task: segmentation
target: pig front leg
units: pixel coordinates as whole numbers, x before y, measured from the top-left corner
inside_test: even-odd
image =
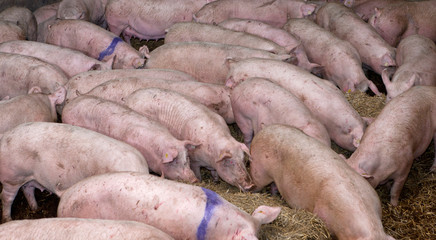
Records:
[[[393,206],[397,206],[398,204],[400,195],[403,187],[406,181],[411,168],[412,162],[414,161],[409,161],[403,169],[399,169],[398,173],[396,175],[393,179],[394,179],[390,192],[390,202]]]
[[[243,139],[246,146],[249,148],[254,135],[252,119],[246,118],[239,113],[234,113],[235,121],[237,124],[243,135]]]
[[[22,186],[23,193],[30,207],[33,211],[37,210],[38,207],[37,202],[35,198],[34,193],[35,188],[38,188],[41,192],[45,190],[45,188],[35,181],[30,181]]]

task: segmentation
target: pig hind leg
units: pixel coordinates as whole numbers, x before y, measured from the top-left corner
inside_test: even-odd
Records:
[[[2,222],[12,221],[11,214],[11,209],[13,202],[20,187],[20,186],[15,185],[11,185],[4,182],[2,182],[3,186],[2,192],[0,194],[1,199],[2,203]]]
[[[23,193],[31,209],[34,211],[38,208],[37,202],[35,198],[34,193],[35,188],[37,188],[41,191],[45,190],[45,188],[35,181],[30,181],[22,186]]]

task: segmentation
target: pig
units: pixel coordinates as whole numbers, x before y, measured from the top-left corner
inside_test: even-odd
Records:
[[[58,67],[33,57],[16,54],[0,53],[0,82],[2,87],[0,89],[0,99],[8,96],[11,98],[20,95],[22,95],[36,91],[46,94],[54,93],[60,86],[64,86],[68,79],[65,73]]]
[[[56,15],[58,19],[78,19],[88,21],[106,28],[105,13],[106,6],[109,0],[62,0],[59,4]]]
[[[322,27],[332,32],[338,37],[351,43],[356,49],[361,57],[361,61],[372,69],[376,73],[380,74],[385,67],[396,66],[395,57],[395,48],[391,46],[367,23],[362,20],[359,16],[346,6],[335,3],[328,3],[319,9],[316,14],[316,23]]]
[[[205,42],[184,42],[167,43],[155,49],[151,52],[146,64],[146,68],[169,68],[185,72],[191,75],[199,81],[202,82],[220,84],[225,84],[226,77],[228,69],[225,63],[228,58],[234,58],[243,59],[251,57],[270,58],[270,59],[285,60],[290,58],[291,56],[287,54],[275,54],[262,50],[233,45]]]
[[[391,100],[382,110],[373,123],[370,124],[363,137],[360,145],[346,162],[357,172],[369,181],[374,188],[389,181],[394,181],[390,188],[390,203],[394,206],[398,205],[400,194],[408,175],[414,159],[420,156],[427,148],[430,144],[431,140],[436,137],[436,87],[432,86],[415,86]],[[430,171],[436,172],[436,157]]]
[[[283,124],[296,127],[312,137],[318,140],[329,147],[331,146],[330,137],[325,127],[296,96],[280,86],[264,78],[250,78],[239,84],[231,91],[231,103],[234,113],[236,122],[243,134],[244,138],[244,142],[249,148],[253,137],[261,130],[266,127],[273,124]]]
[[[107,5],[105,14],[109,30],[118,36],[122,34],[124,39],[129,43],[132,36],[145,40],[164,38],[165,34],[165,30],[175,23],[180,22],[187,22],[192,21],[192,15],[200,9],[203,5],[214,0],[181,0],[177,1],[169,0],[150,0],[146,1],[116,0],[111,0]]]
[[[58,217],[70,217],[93,218],[124,220],[132,220],[145,223],[158,228],[176,239],[246,239],[254,240],[261,225],[272,222],[280,213],[281,207],[258,206],[251,216],[227,201],[209,189],[164,179],[151,175],[136,173],[123,172],[106,174],[91,177],[76,184],[67,190],[60,200],[57,213]]]
[[[9,41],[14,40],[22,40],[26,39],[26,37],[24,31],[17,25],[13,23],[5,21],[0,20],[0,43]]]
[[[328,132],[331,139],[339,146],[350,151],[354,151],[358,145],[366,127],[366,124],[364,120],[349,103],[342,92],[338,88],[328,81],[319,78],[305,70],[291,64],[280,61],[267,59],[252,58],[236,62],[229,62],[230,68],[228,76],[226,86],[233,88],[239,83],[251,77],[258,77],[267,78],[289,91],[302,101],[318,120],[323,123]]]
[[[13,239],[17,240],[34,239],[54,239],[77,240],[84,240],[88,239],[101,240],[111,239],[118,240],[126,240],[124,239],[139,240],[147,239],[154,240],[173,240],[172,237],[158,229],[149,225],[135,221],[110,220],[96,219],[66,218],[41,218],[43,219],[25,220],[16,220],[0,225],[0,232],[2,232],[0,239]]]
[[[138,51],[124,41],[116,35],[92,23],[82,20],[59,20],[48,26],[46,39],[46,43],[52,44],[77,50],[84,52],[88,56],[98,59],[100,61],[107,61],[115,57],[113,68],[117,69],[122,68],[139,68],[143,66],[145,61],[144,56],[148,54],[148,50],[146,46],[142,46]]]
[[[68,79],[77,74],[91,70],[108,70],[112,69],[112,62],[102,62],[90,57],[79,51],[49,44],[33,41],[16,40],[0,44],[0,52],[19,54],[34,57],[51,64],[56,65],[63,70],[63,72],[67,74]]]
[[[352,6],[352,10],[363,20],[368,23],[369,18],[374,15],[376,11],[374,10],[377,8],[381,8],[386,7],[390,5],[398,3],[404,1],[402,0],[369,0],[360,4],[354,5]]]
[[[252,183],[246,168],[244,160],[244,153],[250,152],[244,144],[237,141],[231,136],[229,128],[223,118],[198,102],[175,92],[155,88],[139,89],[126,98],[126,105],[132,109],[154,120],[161,122],[176,138],[190,140],[198,145],[200,145],[190,152],[191,167],[198,179],[201,179],[200,167],[205,167],[211,171],[214,178],[218,181],[218,176],[228,183],[237,187],[244,192],[252,187]]]
[[[56,2],[51,4],[45,5],[35,10],[33,13],[35,17],[36,21],[38,25],[43,22],[51,18],[56,18],[57,12],[60,2]]]
[[[204,23],[186,22],[181,22],[173,25],[168,29],[165,38],[165,43],[178,42],[191,42],[195,41],[206,42],[211,42],[235,45],[258,49],[264,50],[276,54],[284,54],[289,53],[284,48],[270,40],[250,34],[231,30],[218,26]]]
[[[285,25],[283,29],[299,37],[305,49],[310,61],[320,64],[323,68],[323,76],[337,85],[344,92],[353,92],[357,90],[364,92],[369,88],[377,95],[382,95],[374,83],[367,79],[363,71],[360,56],[357,50],[348,42],[340,39],[329,31],[321,27],[312,21],[307,19],[291,19]],[[344,69],[344,62],[348,66]],[[315,38],[312,36],[318,36]]]
[[[309,71],[316,67],[320,65],[309,62],[303,46],[300,40],[290,33],[280,28],[274,27],[268,24],[264,23],[260,21],[234,18],[226,20],[218,24],[219,26],[236,31],[240,31],[248,33],[262,37],[270,40],[285,48],[286,53],[294,53],[298,61],[297,65]]]
[[[193,20],[197,22],[213,24],[218,24],[225,20],[232,18],[240,18],[260,21],[276,27],[280,28],[287,22],[288,18],[300,18],[307,17],[313,14],[313,13],[316,8],[316,4],[306,3],[306,1],[300,0],[283,0],[279,1],[263,0],[254,1],[248,0],[241,0],[237,1],[229,0],[219,0],[207,4],[194,14]]]
[[[326,225],[329,231],[339,239],[371,239],[375,240],[388,239],[393,240],[384,231],[381,219],[382,212],[379,197],[374,189],[352,169],[348,166],[338,154],[320,142],[310,137],[294,127],[279,124],[267,126],[254,137],[251,147],[251,158],[250,173],[256,186],[255,190],[260,190],[267,185],[274,182],[285,201],[293,208],[304,209],[317,215]]]
[[[37,37],[37,23],[35,17],[31,11],[27,8],[14,6],[6,9],[1,12],[0,13],[0,20],[7,21],[18,25],[23,31],[27,40],[36,41]]]
[[[14,97],[8,100],[0,101],[0,114],[2,117],[0,120],[0,134],[1,134],[25,122],[57,122],[58,118],[56,112],[56,105],[62,104],[65,99],[66,91],[64,87],[60,87],[57,91],[51,94],[33,93]]]
[[[97,86],[105,82],[116,79],[133,77],[146,79],[153,78],[163,79],[177,81],[198,81],[190,75],[186,73],[180,71],[169,69],[157,69],[123,69],[105,70],[101,70],[89,72],[84,72],[76,75],[69,79],[65,86],[68,90],[66,100],[67,104],[71,100],[80,95],[88,92]]]
[[[11,221],[11,206],[20,186],[32,210],[36,210],[38,206],[34,196],[34,189],[46,190],[59,196],[69,187],[86,177],[107,172],[120,171],[134,171],[148,174],[148,167],[146,161],[138,150],[127,144],[93,131],[68,124],[41,122],[31,122],[22,124],[4,133],[0,141],[0,178],[3,188],[0,194],[2,202],[2,222]]]
[[[167,128],[155,121],[153,121],[142,115],[124,106],[114,102],[105,100],[92,96],[84,95],[76,98],[65,106],[62,112],[62,122],[73,125],[89,129],[127,143],[139,150],[146,160],[150,170],[168,179],[179,180],[190,182],[196,182],[198,181],[191,169],[187,150],[196,147],[191,141],[181,141],[177,139],[169,132]]]
[[[84,94],[91,95],[117,102],[121,104],[125,104],[125,100],[130,94],[139,89],[152,87],[170,90],[192,98],[204,105],[224,118],[227,124],[231,124],[235,122],[231,104],[230,101],[230,91],[222,85],[205,83],[194,81],[176,81],[154,78],[140,78],[130,77],[111,80],[101,84]]]
[[[421,1],[411,2],[405,1],[397,4],[393,4],[380,9],[376,8],[375,10],[375,14],[371,16],[368,22],[390,45],[395,47],[401,40],[408,36],[415,34],[419,34],[431,39],[431,40],[436,41],[436,24],[435,26],[436,18],[436,1]]]
[[[420,85],[436,86],[436,46],[434,42],[428,38],[420,35],[412,35],[403,39],[398,46],[396,60],[399,66],[396,70],[391,81],[387,69],[382,72],[383,83],[385,84],[387,92],[386,100],[388,101],[406,91],[413,86]]]

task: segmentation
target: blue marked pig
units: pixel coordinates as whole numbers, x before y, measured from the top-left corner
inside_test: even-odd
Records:
[[[281,209],[277,207],[259,206],[251,216],[227,201],[211,190],[191,185],[168,180],[151,175],[129,172],[120,173],[104,174],[88,178],[76,184],[70,188],[62,195],[58,209],[58,217],[70,217],[131,220],[142,222],[160,229],[176,239],[257,239],[256,235],[261,225],[272,222],[278,215]]]

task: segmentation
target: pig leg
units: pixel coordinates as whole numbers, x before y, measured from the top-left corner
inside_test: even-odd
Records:
[[[2,209],[2,223],[7,222],[12,220],[11,215],[11,209],[13,202],[20,187],[19,185],[17,186],[12,185],[5,183],[3,183],[3,188],[1,193]]]
[[[252,121],[248,118],[246,118],[239,113],[234,113],[235,121],[243,134],[243,137],[245,145],[249,148],[250,148],[251,140],[252,142],[254,131],[253,133]]]
[[[434,161],[432,167],[431,166],[430,171],[435,172],[436,172],[436,133],[434,137],[435,138],[433,138],[435,150],[434,149],[435,154]]]
[[[411,162],[407,164],[406,165],[401,171],[401,168],[398,172],[397,177],[394,177],[394,181],[392,185],[392,187],[390,191],[390,202],[393,206],[397,206],[402,189],[406,181],[411,168],[412,162]]]
[[[34,193],[35,188],[38,188],[41,192],[45,190],[45,188],[35,181],[31,181],[22,186],[22,189],[25,197],[30,207],[33,211],[37,210],[38,206],[35,198]]]

